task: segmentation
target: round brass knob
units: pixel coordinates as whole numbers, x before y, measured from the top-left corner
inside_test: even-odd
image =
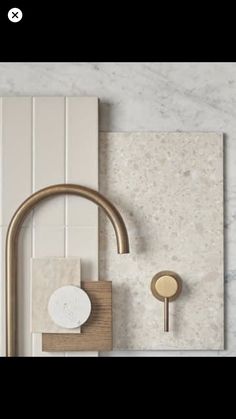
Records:
[[[182,286],[181,285],[181,279],[177,273],[170,271],[161,271],[154,276],[151,283],[151,289],[153,296],[163,302],[165,298],[168,298],[170,302],[177,298],[181,291]]]
[[[154,276],[151,282],[151,289],[153,296],[159,300],[164,302],[164,331],[169,331],[169,301],[173,301],[178,297],[180,293],[182,288],[181,279],[179,275],[172,271],[161,271]]]

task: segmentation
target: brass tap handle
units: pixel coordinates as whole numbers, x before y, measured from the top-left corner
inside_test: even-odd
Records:
[[[164,331],[167,332],[169,331],[169,299],[165,297],[164,300]]]
[[[171,271],[161,271],[152,278],[151,285],[151,289],[153,296],[159,300],[164,302],[164,331],[167,332],[169,331],[169,302],[174,300],[178,297],[180,293],[182,288],[181,279],[177,274]]]

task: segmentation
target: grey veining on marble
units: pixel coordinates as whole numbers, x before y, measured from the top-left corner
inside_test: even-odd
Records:
[[[118,255],[115,248],[114,235],[109,222],[102,213],[100,220],[100,277],[112,279],[113,287],[113,350],[198,349],[223,349],[224,335],[223,216],[223,141],[222,134],[212,133],[102,133],[100,137],[100,190],[122,211],[129,233],[131,252],[127,255]],[[170,333],[163,333],[163,304],[155,299],[150,290],[150,283],[153,276],[161,270],[173,270],[181,276],[183,283],[182,293],[175,302],[170,303]]]
[[[217,356],[236,356],[236,350],[236,185],[236,126],[235,121],[236,111],[236,63],[0,63],[0,95],[95,95],[100,97],[100,129],[104,131],[211,131],[224,132],[225,136],[225,279],[226,286],[225,291],[225,351],[174,351],[112,352],[104,355],[114,356],[118,355],[133,356],[192,356],[196,355]]]

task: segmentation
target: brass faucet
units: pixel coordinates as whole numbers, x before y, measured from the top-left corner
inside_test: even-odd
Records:
[[[113,204],[97,191],[86,187],[74,184],[60,184],[49,186],[40,190],[33,194],[24,201],[16,211],[12,218],[8,228],[6,242],[6,357],[16,356],[16,314],[17,292],[17,251],[18,237],[22,223],[28,214],[37,204],[46,199],[55,196],[63,194],[77,195],[93,202],[103,209],[110,220],[114,228],[117,242],[117,249],[119,254],[129,253],[129,242],[126,227],[120,214]]]

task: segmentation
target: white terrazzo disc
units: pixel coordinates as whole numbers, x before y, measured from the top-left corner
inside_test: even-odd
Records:
[[[72,329],[77,328],[84,324],[88,318],[91,312],[91,303],[89,298],[86,292],[80,288],[72,285],[63,286],[55,290],[50,297],[48,304],[48,312],[53,322],[57,325],[64,328]]]

